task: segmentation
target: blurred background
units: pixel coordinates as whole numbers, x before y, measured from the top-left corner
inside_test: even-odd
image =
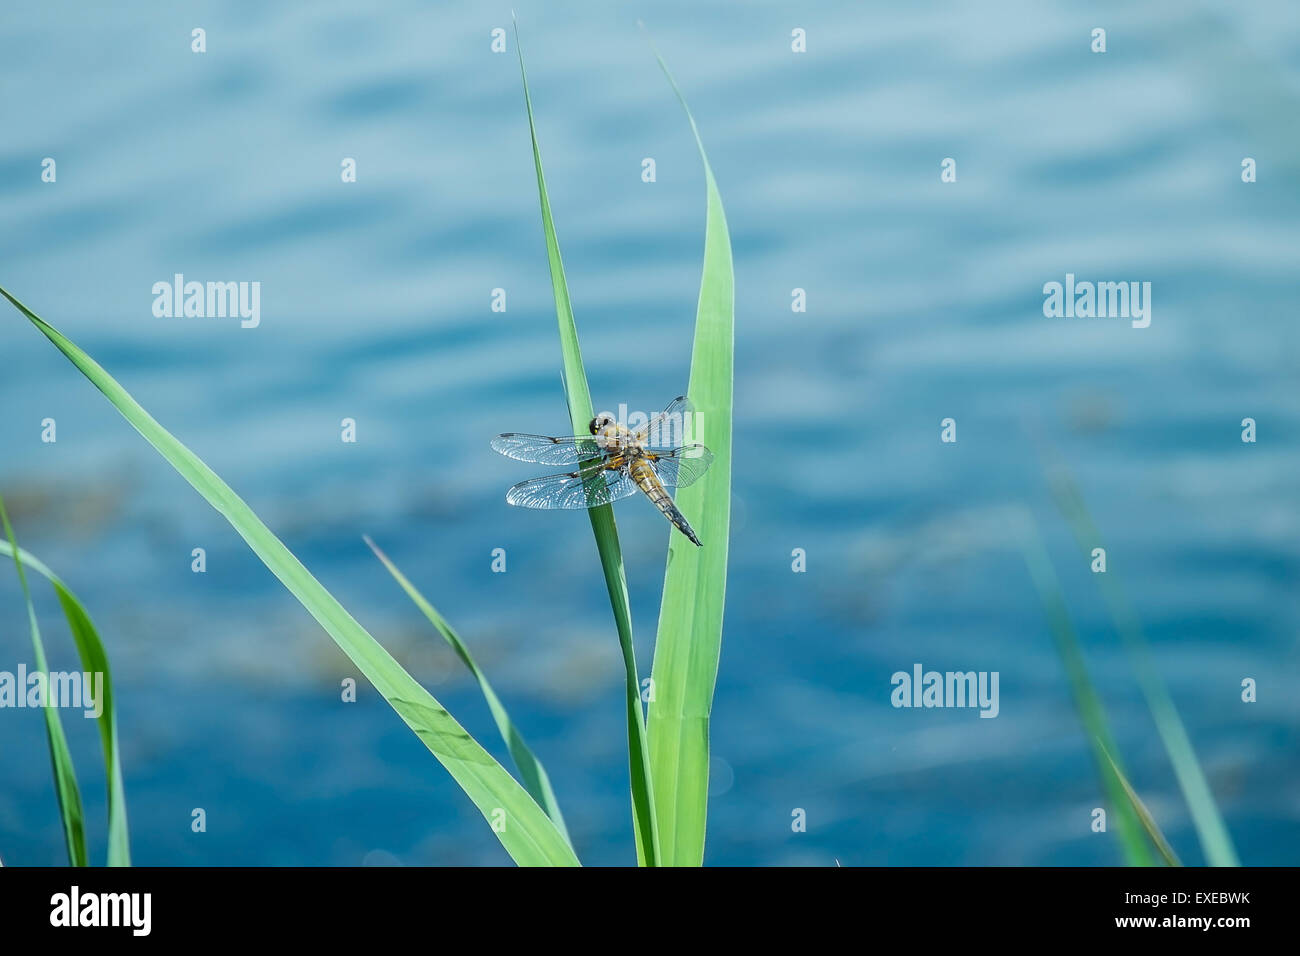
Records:
[[[1090,810],[1104,801],[1045,616],[1019,548],[1016,515],[1031,514],[1043,534],[1133,782],[1185,862],[1204,860],[1172,772],[1088,563],[1052,501],[1035,441],[1055,450],[1079,484],[1246,864],[1295,864],[1300,856],[1300,606],[1298,226],[1300,12],[1293,3],[642,3],[516,3],[546,171],[596,407],[654,410],[685,390],[703,240],[704,178],[687,123],[635,23],[643,18],[695,111],[727,209],[736,267],[735,493],[726,625],[714,711],[709,864],[1109,864],[1121,861],[1115,836],[1090,833]],[[513,34],[505,56],[490,52],[491,30],[510,27],[510,4],[326,3],[9,5],[0,32],[0,282],[86,349],[239,492],[333,593],[496,755],[505,756],[478,688],[361,542],[370,533],[460,631],[549,770],[581,858],[591,864],[632,864],[620,656],[590,528],[583,516],[510,510],[503,491],[535,472],[488,449],[497,431],[565,432],[559,352]],[[0,482],[20,537],[81,595],[108,643],[116,679],[133,854],[139,864],[504,864],[509,858],[440,765],[363,680],[357,704],[339,702],[352,665],[235,534],[7,303],[0,317]],[[0,856],[11,865],[65,860],[40,713],[0,711]],[[642,673],[649,673],[669,526],[645,501],[618,507]],[[1000,715],[890,707],[891,673],[923,667],[1000,672]],[[235,319],[155,319],[151,286],[180,272],[197,281],[260,281],[262,326],[243,330]],[[1152,282],[1152,323],[1043,317],[1043,283],[1078,278]],[[67,718],[95,860],[104,853],[103,769],[94,723]],[[0,670],[31,662],[21,597],[12,573],[0,572]],[[80,669],[54,599],[37,587],[52,668]],[[943,418],[957,419],[957,443],[939,442]],[[1258,421],[1258,443],[1241,442],[1242,418]],[[943,158],[957,160],[957,183],[939,182]],[[207,53],[190,52],[192,28],[207,30]],[[43,418],[57,420],[57,444],[40,442]],[[193,808],[207,810],[207,834],[190,832]],[[207,549],[207,573],[190,572],[193,548]],[[506,549],[508,573],[491,573],[492,549]],[[40,181],[42,158],[57,160],[57,183]],[[1241,702],[1243,678],[1258,681],[1258,703]],[[358,182],[339,181],[343,158],[356,159]],[[1258,182],[1241,182],[1242,158],[1257,160]],[[340,441],[341,419],[356,419],[357,443]],[[1090,52],[1093,28],[1107,30],[1107,53]],[[807,573],[791,573],[792,548],[807,551]],[[792,809],[807,810],[807,833],[791,832]],[[806,30],[807,53],[791,52],[792,29]],[[792,289],[806,289],[807,312],[791,312]]]

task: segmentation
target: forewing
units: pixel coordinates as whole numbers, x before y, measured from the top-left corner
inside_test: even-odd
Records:
[[[695,412],[693,404],[686,396],[678,396],[663,411],[656,414],[643,426],[637,430],[638,437],[647,447],[668,448],[682,445],[695,429],[694,418]]]
[[[515,433],[497,435],[491,442],[492,448],[507,457],[522,461],[558,466],[573,465],[602,456],[601,450],[591,436],[555,437]]]
[[[648,452],[647,456],[664,486],[681,488],[691,485],[705,473],[713,461],[713,455],[705,446],[695,443],[664,451]]]
[[[575,510],[603,505],[636,493],[637,486],[624,469],[598,465],[580,471],[537,478],[522,482],[509,489],[506,499],[509,504],[526,508]]]

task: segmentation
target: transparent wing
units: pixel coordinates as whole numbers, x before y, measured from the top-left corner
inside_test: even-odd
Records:
[[[602,451],[591,436],[557,437],[515,433],[497,435],[491,442],[492,448],[507,457],[522,461],[551,465],[575,465],[583,461],[601,457]]]
[[[605,465],[597,465],[576,472],[546,476],[522,482],[509,489],[505,498],[509,504],[526,508],[575,510],[598,506],[635,494],[639,489],[623,468],[611,468]]]
[[[693,434],[695,411],[693,404],[686,396],[678,396],[663,411],[656,414],[643,426],[636,430],[638,438],[649,447],[670,448],[681,445]]]
[[[696,443],[665,451],[648,452],[647,457],[652,463],[657,475],[666,487],[685,487],[694,483],[707,471],[713,460],[713,455],[705,446]]]

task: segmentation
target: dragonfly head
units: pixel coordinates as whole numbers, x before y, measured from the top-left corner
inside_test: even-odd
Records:
[[[591,434],[596,435],[600,434],[603,429],[616,424],[615,419],[607,413],[603,412],[594,417],[589,426]]]

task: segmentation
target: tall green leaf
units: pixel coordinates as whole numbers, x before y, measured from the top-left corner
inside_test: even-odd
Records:
[[[328,633],[455,779],[487,820],[493,821],[497,809],[505,812],[505,827],[492,827],[505,849],[520,865],[577,865],[577,858],[559,830],[521,786],[461,726],[334,598],[255,514],[205,463],[151,417],[120,384],[86,353],[2,288],[0,292],[98,388],[137,431],[228,521],[260,559]]]
[[[50,699],[48,665],[35,611],[20,554],[6,510],[0,497],[0,517],[8,544],[7,550],[14,558],[22,593],[25,601],[36,669],[46,676],[46,689],[43,708],[55,787],[70,865],[75,866],[88,866],[88,861],[84,832],[84,814],[74,766],[58,711]],[[18,692],[24,693],[26,689],[21,687]]]
[[[103,675],[102,708],[98,721],[106,769],[108,820],[107,866],[130,866],[130,861],[126,803],[118,740],[118,728],[112,679],[106,650],[84,606],[75,595],[43,562],[20,548],[17,555],[22,564],[46,578],[54,588],[78,651],[83,668],[88,673]],[[15,554],[11,543],[0,541],[0,554]]]
[[[445,639],[477,681],[504,741],[520,774],[524,787],[544,810],[571,845],[570,838],[548,776],[541,762],[531,750],[489,682],[461,638],[443,617],[423,596],[389,558],[369,537],[365,535],[364,540],[410,599]]]
[[[659,865],[660,848],[644,713],[642,709],[625,572],[612,506],[607,504],[588,509],[624,660],[631,796],[638,860],[643,865]],[[563,381],[574,435],[586,433],[594,414],[566,279],[547,192],[517,25],[515,32],[531,140],[544,234],[555,303],[563,361]]]
[[[679,490],[675,501],[703,540],[699,549],[682,536],[671,532],[652,673],[653,698],[649,710],[650,750],[665,865],[700,865],[703,860],[708,792],[710,715],[720,656],[728,556],[731,471],[734,328],[734,279],[731,247],[722,201],[695,121],[664,60],[655,54],[686,114],[704,166],[706,190],[706,221],[703,263],[688,391],[697,413],[694,437],[713,452],[714,464],[697,483]]]
[[[1055,571],[1032,516],[1027,511],[1023,514],[1021,547],[1033,582],[1042,602],[1070,683],[1076,707],[1092,751],[1096,770],[1106,792],[1116,821],[1120,844],[1127,863],[1133,866],[1151,866],[1155,862],[1143,834],[1143,827],[1135,805],[1129,798],[1119,763],[1111,755],[1119,752],[1109,728],[1101,698],[1091,680]]]
[[[1174,702],[1156,669],[1138,617],[1127,599],[1118,574],[1113,569],[1104,574],[1094,575],[1122,641],[1188,807],[1207,862],[1212,866],[1239,866],[1240,862],[1226,825]],[[1056,458],[1046,470],[1055,501],[1070,526],[1081,549],[1088,555],[1103,540],[1084,502],[1082,495],[1063,464]],[[1040,445],[1040,450],[1046,457],[1052,454]]]

